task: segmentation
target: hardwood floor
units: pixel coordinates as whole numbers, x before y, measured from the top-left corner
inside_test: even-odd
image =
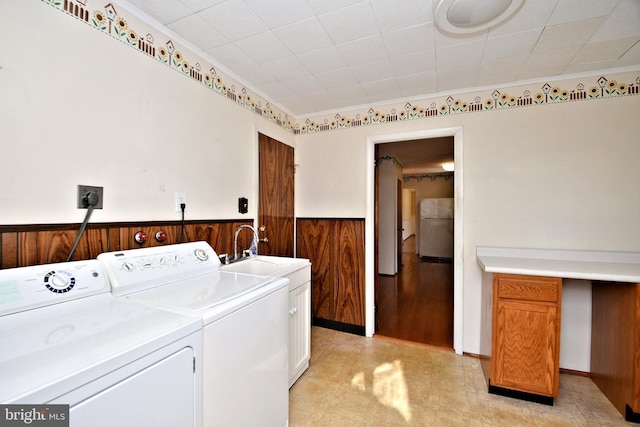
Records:
[[[394,276],[379,275],[377,317],[378,315],[378,329],[375,334],[388,337],[451,349],[453,345],[453,263],[423,261],[415,252],[415,237],[411,237],[403,243],[402,270]]]

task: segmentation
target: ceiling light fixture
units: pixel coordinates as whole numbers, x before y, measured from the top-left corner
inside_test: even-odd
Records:
[[[521,6],[525,0],[441,0],[436,9],[435,18],[435,22],[443,31],[456,34],[467,34],[482,31],[494,26],[502,22],[514,14]]]
[[[442,168],[446,171],[454,171],[454,162],[447,162],[442,164]]]

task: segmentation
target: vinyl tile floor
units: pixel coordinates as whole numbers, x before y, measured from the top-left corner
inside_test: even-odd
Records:
[[[313,326],[310,367],[290,390],[290,426],[334,426],[338,427],[359,426],[479,426],[640,426],[626,421],[588,377],[561,374],[559,394],[553,406],[539,404],[488,394],[479,360],[474,357],[457,355],[449,351],[380,338],[367,338]]]

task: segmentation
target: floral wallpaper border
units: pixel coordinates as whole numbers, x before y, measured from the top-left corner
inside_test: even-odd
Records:
[[[376,159],[376,160],[378,164],[381,164],[386,161],[390,161],[394,163],[394,167],[397,169],[401,169],[404,167],[403,166],[399,160],[394,156],[381,156]]]
[[[454,179],[454,172],[434,172],[436,173],[415,174],[403,175],[403,183],[408,183],[414,180],[419,183],[420,182],[427,179],[433,182],[439,179],[443,179],[444,181],[448,181]]]
[[[240,83],[220,73],[213,65],[206,63],[203,59],[156,30],[119,5],[108,2],[99,7],[88,6],[98,1],[86,0],[40,0],[43,2],[83,22],[89,26],[115,39],[145,55],[155,59],[158,63],[171,68],[183,76],[198,82],[204,88],[214,92],[291,132],[294,130],[295,121],[285,113],[272,105],[268,101],[251,92]],[[158,39],[167,41],[158,43]]]
[[[181,74],[198,82],[204,87],[251,111],[296,135],[306,134],[380,124],[458,114],[463,114],[496,110],[636,95],[640,95],[640,75],[630,82],[618,81],[613,77],[587,77],[595,80],[585,85],[581,81],[571,88],[562,88],[560,84],[572,84],[566,81],[559,83],[546,83],[538,88],[513,86],[514,93],[496,89],[466,94],[470,98],[447,96],[376,107],[372,106],[365,110],[316,116],[300,120],[289,116],[266,100],[247,90],[241,83],[221,74],[210,64],[162,34],[154,36],[154,30],[134,16],[110,3],[95,8],[86,6],[90,0],[40,0],[112,37],[167,66]],[[167,42],[157,44],[158,38]]]

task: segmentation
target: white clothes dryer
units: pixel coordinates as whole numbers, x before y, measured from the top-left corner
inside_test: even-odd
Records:
[[[189,317],[112,297],[107,276],[97,259],[0,270],[0,403],[17,405],[28,410],[30,405],[56,404],[69,405],[69,426],[76,427],[201,426],[201,322]]]
[[[205,242],[187,243],[100,254],[98,258],[104,265],[110,277],[113,294],[125,299],[196,317],[203,322],[203,426],[275,427],[287,426],[288,419],[288,279],[220,271],[220,261],[214,250]]]

